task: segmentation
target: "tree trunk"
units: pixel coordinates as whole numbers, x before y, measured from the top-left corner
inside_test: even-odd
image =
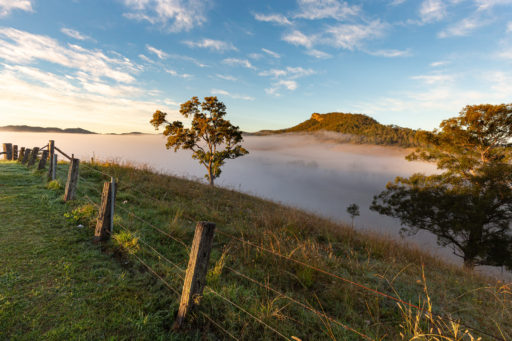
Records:
[[[208,174],[209,182],[210,186],[214,187],[214,179],[212,175],[211,164],[208,168]]]

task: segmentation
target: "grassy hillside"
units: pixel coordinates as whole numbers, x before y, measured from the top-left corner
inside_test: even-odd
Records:
[[[36,339],[39,334],[48,338],[178,339],[203,340],[230,339],[230,335],[242,340],[294,338],[305,340],[362,340],[362,336],[355,331],[377,340],[410,339],[421,332],[438,333],[438,328],[449,338],[455,327],[447,319],[431,321],[422,313],[415,328],[416,310],[348,282],[354,282],[422,307],[424,311],[436,313],[506,339],[512,336],[512,298],[510,286],[446,264],[421,252],[375,235],[359,233],[346,226],[287,207],[227,189],[213,188],[193,181],[157,174],[149,170],[111,164],[86,164],[81,168],[78,201],[66,204],[60,200],[67,165],[59,165],[59,182],[45,184],[44,176],[15,163],[0,163],[0,214],[5,218],[0,221],[0,338]],[[208,278],[208,286],[198,308],[189,318],[183,330],[173,331],[171,326],[178,307],[178,298],[183,282],[181,269],[186,267],[195,221],[215,221],[217,228]],[[91,241],[102,182],[109,177],[99,172],[115,175],[119,183],[114,238],[100,247]],[[470,340],[469,335],[461,336],[467,328],[461,325],[457,340]],[[469,330],[472,335],[490,339],[484,334]],[[146,266],[150,267],[169,287],[151,273]]]
[[[285,129],[273,131],[262,131],[261,134],[284,133],[299,133],[322,131],[331,131],[348,135],[347,140],[354,143],[365,143],[381,145],[388,145],[406,147],[413,147],[421,145],[421,131],[390,125],[382,125],[371,117],[361,114],[341,113],[336,112],[332,113],[322,114],[313,113],[311,118],[293,127]]]

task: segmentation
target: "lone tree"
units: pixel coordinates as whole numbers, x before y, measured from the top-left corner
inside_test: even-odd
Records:
[[[188,101],[180,105],[180,112],[185,118],[192,117],[191,127],[186,129],[181,121],[170,122],[165,119],[167,114],[158,110],[153,114],[153,118],[150,122],[157,130],[162,125],[166,125],[162,135],[167,136],[167,141],[166,145],[167,149],[174,148],[175,153],[178,149],[189,149],[193,151],[192,157],[197,160],[208,170],[205,176],[209,181],[210,185],[214,186],[214,180],[220,176],[221,172],[221,166],[224,165],[226,159],[234,159],[249,153],[240,144],[243,140],[241,132],[237,126],[233,126],[229,121],[223,118],[226,114],[226,106],[215,97],[205,97],[201,104],[197,97],[193,97]]]
[[[352,229],[354,226],[354,219],[356,216],[360,216],[359,206],[357,204],[353,203],[354,204],[349,205],[346,210],[349,215],[351,216],[352,222]]]
[[[424,133],[425,148],[419,149],[407,156],[408,161],[419,160],[435,162],[442,173],[428,176],[421,174],[415,174],[408,178],[399,177],[392,183],[388,183],[385,191],[374,197],[371,209],[383,214],[400,219],[403,231],[413,235],[419,230],[426,230],[435,234],[440,245],[452,247],[455,255],[463,258],[465,267],[471,269],[478,265],[505,266],[512,270],[512,147],[510,143],[512,138],[512,104],[466,106],[457,117],[451,118],[442,122],[439,130]]]

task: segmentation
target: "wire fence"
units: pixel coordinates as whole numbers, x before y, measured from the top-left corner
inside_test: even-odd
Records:
[[[364,292],[390,300],[418,311],[423,314],[423,308],[399,298],[349,279],[322,268],[307,263],[294,257],[285,255],[251,241],[238,237],[226,232],[219,228],[216,233],[230,241],[244,245],[266,253],[273,257],[279,258],[353,286]],[[363,339],[373,340],[373,338],[341,321],[337,318],[315,308],[310,304],[284,293],[280,290],[273,287],[268,283],[264,283],[228,265],[223,267],[235,276],[270,292],[314,314],[323,322],[333,323]],[[251,319],[280,338],[287,340],[297,340],[298,338],[290,335],[286,335],[275,326],[271,325],[240,304],[222,294],[206,284],[205,292],[214,296],[242,312]],[[132,209],[119,205],[115,207],[141,225],[147,226],[164,238],[168,238],[178,244],[185,250],[186,254],[190,255],[191,249],[188,242],[168,232],[151,222],[134,213]],[[178,272],[173,274],[182,282],[187,271],[175,261],[170,259],[149,242],[141,236],[137,236],[137,240],[143,250],[142,254],[149,254],[159,261],[164,261]],[[131,252],[130,256],[144,267],[148,273],[157,279],[169,290],[179,298],[181,294],[179,287],[173,286],[165,278],[166,274],[161,274],[156,270],[136,252]],[[88,192],[93,192],[96,197],[101,197],[102,193],[98,188],[100,184],[85,178],[79,174],[79,181],[89,187],[78,186],[77,191],[83,199],[99,210],[101,204],[89,196]],[[465,327],[483,335],[499,340],[505,341],[505,337],[500,337],[460,321],[455,320],[449,317],[433,313],[438,317]],[[199,309],[198,314],[202,316],[220,331],[232,339],[239,340],[235,335],[206,313],[203,309]],[[115,174],[111,174],[107,171],[98,169],[92,164],[81,163],[80,167],[109,179],[115,178]],[[118,221],[114,224],[126,232],[133,233],[141,230],[137,228],[129,228],[124,222]],[[154,200],[161,200],[143,191],[134,184],[130,184],[131,188],[147,198]],[[59,177],[63,176],[64,167],[57,167],[57,173]],[[64,156],[69,158],[66,153],[57,148]],[[39,149],[44,149],[50,146],[46,145]]]

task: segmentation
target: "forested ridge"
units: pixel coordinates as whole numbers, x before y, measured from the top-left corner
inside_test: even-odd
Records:
[[[290,128],[272,131],[262,131],[261,134],[270,134],[323,131],[331,131],[349,135],[346,140],[353,143],[362,143],[382,145],[389,145],[405,147],[416,147],[422,145],[422,138],[426,131],[400,127],[395,125],[384,125],[369,116],[362,114],[357,114],[333,112],[324,114],[313,113],[310,119]]]

